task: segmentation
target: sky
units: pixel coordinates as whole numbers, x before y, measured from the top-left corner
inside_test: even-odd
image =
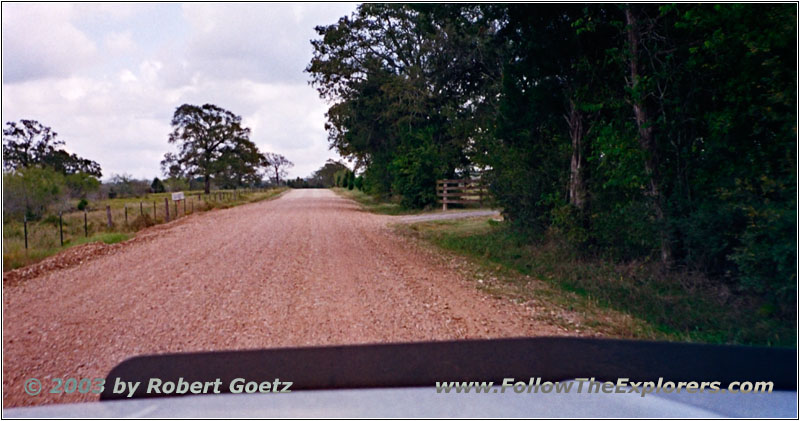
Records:
[[[166,152],[176,152],[178,147],[167,143],[172,115],[179,105],[212,103],[241,116],[259,150],[283,154],[296,165],[288,171],[291,178],[307,176],[338,154],[329,149],[324,124],[328,106],[308,83],[309,75],[303,71],[312,57],[311,39],[316,37],[314,26],[331,24],[355,10],[356,3],[281,3],[265,4],[243,3],[141,3],[2,3],[2,122],[32,119],[54,129],[69,151],[100,163],[104,179],[122,173],[149,179],[161,175],[160,162]]]

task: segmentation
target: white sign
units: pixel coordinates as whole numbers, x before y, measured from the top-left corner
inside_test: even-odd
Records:
[[[172,193],[172,200],[175,201],[184,200],[184,193],[182,192],[175,192],[177,193]]]

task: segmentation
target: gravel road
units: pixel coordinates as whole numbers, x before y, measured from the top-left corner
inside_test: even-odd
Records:
[[[39,378],[46,387],[54,377],[103,378],[114,365],[131,356],[154,353],[496,337],[552,335],[562,333],[558,328],[539,324],[520,305],[486,295],[435,252],[394,233],[388,225],[398,218],[367,213],[354,202],[339,197],[329,190],[293,190],[277,199],[195,215],[139,233],[136,238],[111,251],[63,268],[57,268],[3,288],[3,407],[95,400],[97,395],[26,395],[22,384],[30,377]]]

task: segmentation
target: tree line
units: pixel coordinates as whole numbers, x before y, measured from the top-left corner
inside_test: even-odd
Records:
[[[160,166],[166,179],[138,180],[127,174],[114,174],[105,182],[101,182],[102,170],[97,162],[69,153],[63,149],[65,143],[53,129],[34,120],[23,119],[18,122],[7,122],[3,131],[3,151],[4,217],[38,219],[48,211],[66,211],[74,208],[73,201],[78,200],[77,209],[86,208],[90,194],[96,199],[139,196],[151,193],[196,189],[199,185],[209,194],[211,187],[227,189],[263,186],[264,176],[276,185],[284,184],[287,171],[294,164],[284,156],[276,153],[262,153],[249,138],[250,129],[242,125],[240,116],[212,104],[200,106],[185,104],[176,109],[171,122],[172,130],[168,137],[168,143],[178,145],[178,153],[166,152]]]
[[[771,299],[783,311],[792,311],[796,288],[796,5],[787,4],[512,4],[365,4],[333,24],[315,28],[319,36],[311,41],[315,53],[307,69],[312,84],[329,104],[326,126],[331,147],[363,169],[363,187],[374,194],[398,197],[406,206],[420,208],[435,204],[435,180],[481,174],[511,225],[534,241],[557,236],[580,253],[619,260],[656,259],[668,267],[684,267]]]
[[[66,207],[66,202],[72,198],[85,198],[88,193],[95,191],[100,187],[101,167],[97,162],[69,153],[62,148],[65,144],[52,129],[34,120],[23,119],[18,122],[7,122],[3,131],[3,215],[20,216],[24,215],[30,219],[35,219],[43,215],[51,205],[58,204],[60,208]]]
[[[321,167],[309,176],[304,178],[297,177],[296,179],[287,181],[288,186],[294,188],[329,188],[334,187],[357,188],[361,189],[361,185],[362,177],[356,177],[353,172],[347,165],[340,161],[329,159]]]

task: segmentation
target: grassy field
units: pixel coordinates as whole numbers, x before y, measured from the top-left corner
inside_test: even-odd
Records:
[[[793,320],[782,320],[770,313],[770,308],[754,297],[737,294],[717,283],[688,272],[663,272],[654,264],[643,262],[616,264],[607,261],[578,258],[552,241],[532,245],[501,222],[486,218],[426,222],[398,228],[403,232],[423,239],[445,249],[464,255],[480,268],[476,277],[499,280],[482,288],[491,293],[511,297],[520,302],[537,301],[545,310],[545,315],[565,328],[579,330],[583,328],[614,337],[713,343],[726,343],[794,346],[796,339],[796,327]]]
[[[64,246],[61,245],[58,215],[48,215],[37,221],[29,221],[27,225],[28,235],[28,249],[25,248],[24,229],[22,220],[3,220],[3,272],[37,262],[68,247],[95,241],[102,241],[109,243],[123,241],[131,237],[140,229],[165,222],[166,212],[164,199],[168,198],[170,220],[216,208],[225,208],[272,198],[287,189],[282,188],[250,192],[214,191],[208,196],[199,191],[185,192],[186,202],[172,202],[170,193],[150,194],[140,198],[117,198],[90,203],[88,212],[79,211],[64,213],[62,217]],[[112,224],[109,228],[106,206],[111,206]]]

